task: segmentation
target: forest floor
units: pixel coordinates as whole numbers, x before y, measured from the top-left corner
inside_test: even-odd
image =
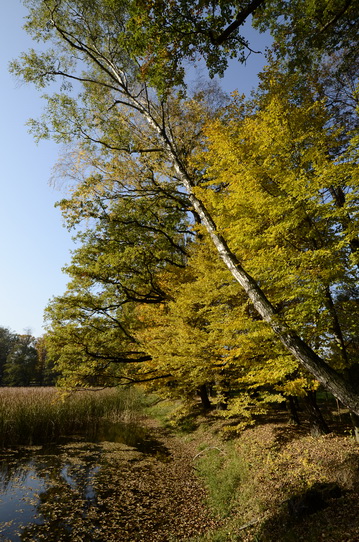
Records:
[[[159,425],[157,421],[146,417],[140,417],[138,423],[150,430],[152,454],[144,453],[124,448],[122,453],[109,444],[107,466],[96,478],[95,489],[98,496],[97,503],[102,515],[106,520],[103,530],[103,540],[120,542],[174,542],[187,540],[209,530],[216,531],[221,520],[212,512],[207,504],[207,497],[204,485],[196,474],[193,461],[196,450],[196,442],[188,442],[169,430]]]
[[[319,542],[359,542],[359,446],[344,424],[338,424],[337,431],[324,436],[312,437],[306,424],[300,427],[289,425],[285,417],[268,417],[231,440],[223,438],[223,422],[215,416],[208,416],[197,419],[197,426],[185,432],[175,434],[152,419],[144,418],[142,423],[152,426],[158,438],[171,453],[171,462],[166,466],[156,466],[157,473],[151,474],[151,491],[156,495],[164,495],[164,499],[155,500],[163,506],[166,501],[175,505],[173,509],[169,507],[166,512],[160,506],[160,512],[169,515],[172,527],[163,538],[151,538],[151,540],[214,542],[240,541],[245,542]],[[153,503],[153,515],[157,514],[155,501]]]

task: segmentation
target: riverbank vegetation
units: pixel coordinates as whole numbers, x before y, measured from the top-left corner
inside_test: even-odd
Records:
[[[95,434],[97,425],[104,422],[129,421],[142,407],[143,399],[136,390],[101,389],[85,390],[74,393],[62,391],[55,388],[47,387],[40,388],[36,387],[26,388],[16,387],[14,388],[2,388],[0,395],[0,447],[5,448],[17,445],[33,445],[59,441],[63,437],[68,437],[77,433],[85,433],[89,431]]]
[[[287,426],[277,423],[271,423],[248,429],[234,442],[209,441],[202,455],[195,461],[195,465],[209,492],[209,504],[223,520],[221,528],[215,532],[209,533],[199,540],[206,541],[251,541],[272,542],[276,540],[287,542],[298,540],[313,542],[321,539],[332,542],[347,540],[353,542],[358,539],[359,529],[357,520],[358,508],[358,490],[359,454],[355,442],[346,437],[332,436],[314,438],[296,434]]]
[[[358,517],[359,511],[359,450],[351,429],[348,411],[342,408],[337,411],[335,401],[325,414],[337,432],[320,436],[311,434],[311,423],[303,416],[302,405],[298,405],[302,422],[300,426],[292,424],[285,409],[273,408],[256,418],[256,424],[238,429],[237,420],[223,417],[220,410],[204,410],[197,397],[197,409],[187,409],[184,401],[170,401],[144,392],[143,388],[128,387],[119,389],[85,390],[65,394],[52,388],[2,388],[0,396],[0,420],[2,455],[4,462],[11,447],[11,461],[15,462],[14,448],[31,453],[32,445],[61,443],[65,446],[80,446],[81,453],[88,453],[87,437],[101,434],[101,427],[105,427],[103,449],[112,454],[110,463],[103,458],[106,467],[93,480],[104,509],[92,509],[91,518],[79,516],[74,524],[84,533],[91,528],[91,519],[99,521],[109,540],[116,540],[120,515],[129,540],[136,540],[139,519],[136,515],[127,521],[125,514],[135,505],[146,523],[146,533],[155,540],[166,540],[166,531],[175,533],[173,541],[202,542],[256,542],[291,541],[316,542],[321,539],[331,542],[355,542],[359,535]],[[174,476],[177,484],[176,495],[181,502],[183,517],[174,530],[171,526],[172,514],[176,514],[178,502],[172,503],[173,489],[166,476]],[[47,536],[55,526],[50,492],[49,501],[44,500],[42,505],[52,519],[39,529]],[[151,493],[151,510],[155,515],[156,509],[167,512],[154,526],[147,503]],[[117,439],[130,447],[117,456],[113,443]],[[59,483],[65,496],[73,490],[59,477]],[[134,455],[141,463],[136,466],[127,460]],[[164,481],[158,480],[159,473],[163,473]],[[34,454],[40,447],[34,446]]]

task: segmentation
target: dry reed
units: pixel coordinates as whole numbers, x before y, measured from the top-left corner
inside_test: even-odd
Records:
[[[55,441],[61,437],[91,428],[103,418],[114,420],[127,418],[136,410],[140,408],[140,395],[135,389],[120,390],[116,389],[90,390],[65,394],[55,388],[43,387],[35,387],[31,388],[0,388],[0,447],[7,447],[19,444],[29,445]]]

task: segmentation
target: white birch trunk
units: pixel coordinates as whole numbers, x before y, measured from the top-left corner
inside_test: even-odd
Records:
[[[194,195],[191,181],[174,154],[170,148],[171,157],[174,162],[177,173],[188,193],[191,202],[202,223],[205,227],[222,260],[230,271],[232,275],[243,288],[259,314],[268,323],[284,345],[294,356],[303,367],[309,372],[328,390],[355,414],[359,414],[359,396],[348,382],[309,347],[285,322],[276,312],[273,306],[268,300],[256,281],[244,270],[237,258],[230,249],[221,234],[218,233],[215,223],[202,202]]]
[[[126,76],[106,55],[88,47],[86,43],[81,41],[78,36],[72,36],[53,20],[56,14],[56,9],[50,15],[50,20],[64,40],[74,49],[88,56],[90,63],[94,63],[102,71],[117,85],[117,89],[110,85],[111,90],[116,90],[127,100],[118,102],[135,110],[144,117],[162,142],[163,147],[174,166],[179,179],[188,193],[192,205],[211,238],[221,258],[237,281],[243,288],[252,302],[255,308],[265,321],[269,323],[273,330],[286,347],[307,370],[353,412],[359,416],[359,396],[348,383],[309,347],[283,320],[277,313],[256,282],[243,268],[222,237],[218,232],[215,223],[202,202],[195,195],[193,191],[194,185],[176,151],[176,147],[171,138],[170,131],[166,133],[165,126],[158,122],[151,113],[152,106],[147,95],[147,100],[141,101],[141,92],[131,93]],[[103,85],[101,81],[91,80],[95,84]],[[80,76],[71,78],[82,80]],[[58,75],[66,75],[59,71]],[[146,90],[144,86],[144,95]]]

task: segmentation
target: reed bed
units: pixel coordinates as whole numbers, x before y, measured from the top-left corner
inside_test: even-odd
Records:
[[[0,447],[4,448],[15,445],[32,445],[58,441],[61,436],[69,436],[77,432],[93,429],[101,420],[121,421],[129,421],[141,408],[141,394],[135,389],[120,389],[88,390],[66,393],[55,388],[43,387],[33,387],[29,388],[0,388]]]

